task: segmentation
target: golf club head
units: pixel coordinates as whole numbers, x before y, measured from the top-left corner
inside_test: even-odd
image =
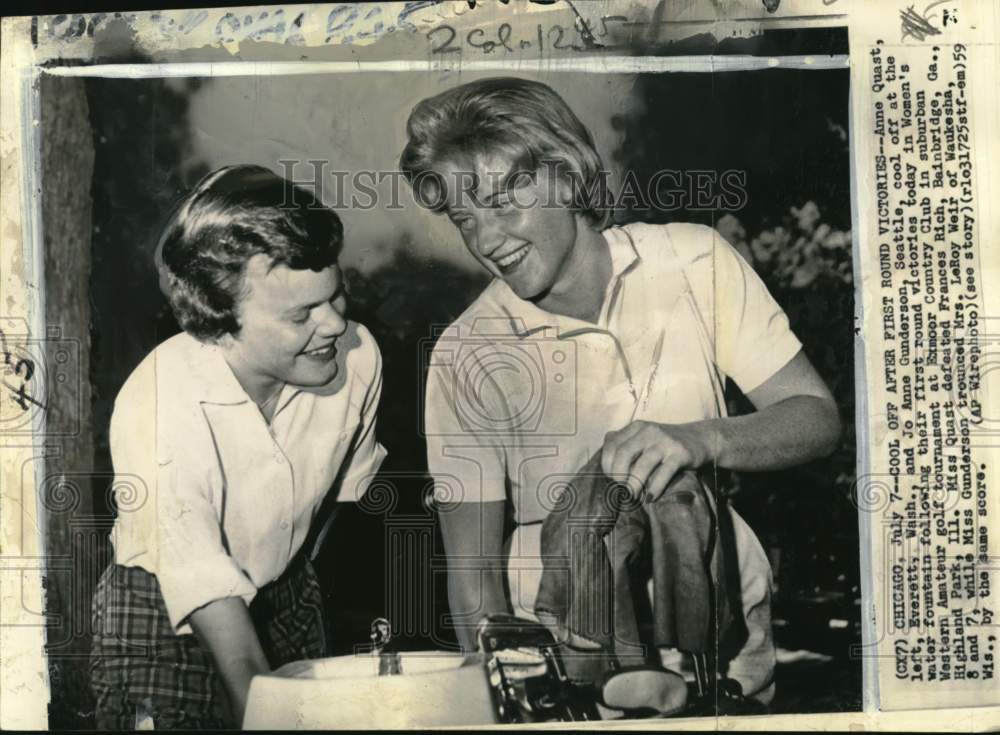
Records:
[[[488,615],[479,622],[477,629],[477,637],[481,650],[487,653],[506,649],[529,648],[550,648],[557,645],[556,639],[547,627],[535,621],[505,613]]]

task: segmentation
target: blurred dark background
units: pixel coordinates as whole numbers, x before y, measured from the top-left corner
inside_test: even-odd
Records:
[[[697,221],[715,226],[755,268],[787,313],[809,356],[835,393],[847,432],[833,457],[785,472],[738,476],[733,503],[759,536],[771,559],[776,581],[775,634],[782,651],[774,712],[860,710],[860,662],[850,656],[850,645],[860,642],[858,524],[851,494],[855,475],[853,309],[847,71],[773,69],[759,72],[647,74],[620,78],[614,96],[602,98],[611,81],[586,75],[545,76],[573,105],[580,100],[608,163],[644,184],[660,169],[745,172],[746,199],[737,210],[684,207],[668,212],[636,204],[617,211],[616,222]],[[377,339],[384,359],[384,387],[377,431],[388,452],[379,485],[389,490],[356,505],[342,505],[319,558],[339,655],[367,643],[371,620],[384,615],[393,621],[402,648],[423,649],[449,645],[455,639],[441,620],[446,601],[439,535],[425,500],[429,484],[419,421],[421,363],[436,332],[460,314],[487,282],[464,258],[459,238],[425,212],[390,212],[343,212],[351,251],[344,255],[352,318],[365,324]],[[248,129],[246,146],[254,146],[255,160],[236,144],[206,131],[211,99],[233,100],[223,85],[265,84],[254,80],[132,80],[91,78],[79,83],[93,148],[91,191],[89,273],[85,299],[89,306],[89,413],[93,460],[88,502],[94,517],[110,522],[113,512],[107,493],[111,471],[107,432],[114,396],[130,372],[151,349],[178,330],[159,290],[151,255],[159,230],[179,196],[212,167],[244,158],[279,169],[276,135],[294,136],[262,118]],[[89,716],[85,669],[60,653],[87,650],[82,636],[64,650],[51,650],[53,678],[52,728],[86,726]],[[327,95],[339,82],[305,77],[301,81],[274,79],[245,104],[273,109],[281,93],[303,101],[304,115],[322,132],[335,121],[344,96]],[[408,107],[389,100],[396,113],[386,124],[400,130],[393,140],[355,139],[355,149],[334,146],[348,162],[366,157],[366,146],[393,162]],[[456,81],[421,75],[414,97]],[[107,560],[107,544],[91,546],[91,573],[99,574]],[[750,410],[745,398],[730,385],[730,408],[737,413]],[[63,81],[43,81],[42,96],[68,93]],[[312,144],[294,140],[286,145],[292,156]],[[427,590],[426,596],[400,595],[413,587]],[[225,155],[212,155],[215,144],[225,147]]]

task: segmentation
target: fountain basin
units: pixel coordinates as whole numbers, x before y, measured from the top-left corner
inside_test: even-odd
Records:
[[[462,654],[434,651],[400,653],[401,675],[379,676],[379,656],[350,655],[290,663],[269,674],[255,677],[251,683],[243,729],[379,729],[490,725],[496,722],[489,686],[483,665],[475,661],[468,664]]]

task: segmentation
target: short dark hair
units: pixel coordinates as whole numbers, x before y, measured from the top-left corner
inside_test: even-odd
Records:
[[[179,204],[166,226],[157,246],[157,263],[173,313],[183,330],[202,341],[212,341],[226,334],[238,334],[240,325],[235,312],[242,290],[246,263],[254,255],[263,254],[275,265],[319,271],[336,264],[343,241],[343,228],[339,217],[309,192],[262,166],[235,165],[221,168],[205,176]]]
[[[612,214],[608,203],[606,174],[591,133],[556,92],[544,83],[512,77],[492,77],[464,84],[423,100],[413,108],[407,122],[408,142],[400,158],[400,168],[422,202],[437,202],[431,207],[439,211],[444,208],[444,198],[421,191],[424,185],[442,186],[442,182],[432,174],[435,166],[452,157],[465,156],[475,159],[484,155],[503,155],[518,172],[533,171],[555,162],[557,171],[568,173],[573,187],[574,207],[599,227],[608,225]]]

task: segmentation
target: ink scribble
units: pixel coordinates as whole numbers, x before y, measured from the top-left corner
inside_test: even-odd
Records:
[[[926,16],[922,15],[915,11],[913,5],[901,12],[902,28],[901,39],[912,37],[919,41],[925,40],[928,36],[937,35],[942,32],[932,24]],[[938,3],[934,3],[925,10],[925,14],[932,7]]]
[[[0,378],[0,384],[7,389],[12,399],[20,408],[22,412],[29,410],[29,403],[44,409],[45,405],[41,402],[27,393],[27,388],[35,374],[35,364],[30,358],[17,359],[9,349],[5,334],[0,329],[0,350],[3,354],[3,377],[12,376],[20,379],[20,385],[16,388],[5,379]]]

